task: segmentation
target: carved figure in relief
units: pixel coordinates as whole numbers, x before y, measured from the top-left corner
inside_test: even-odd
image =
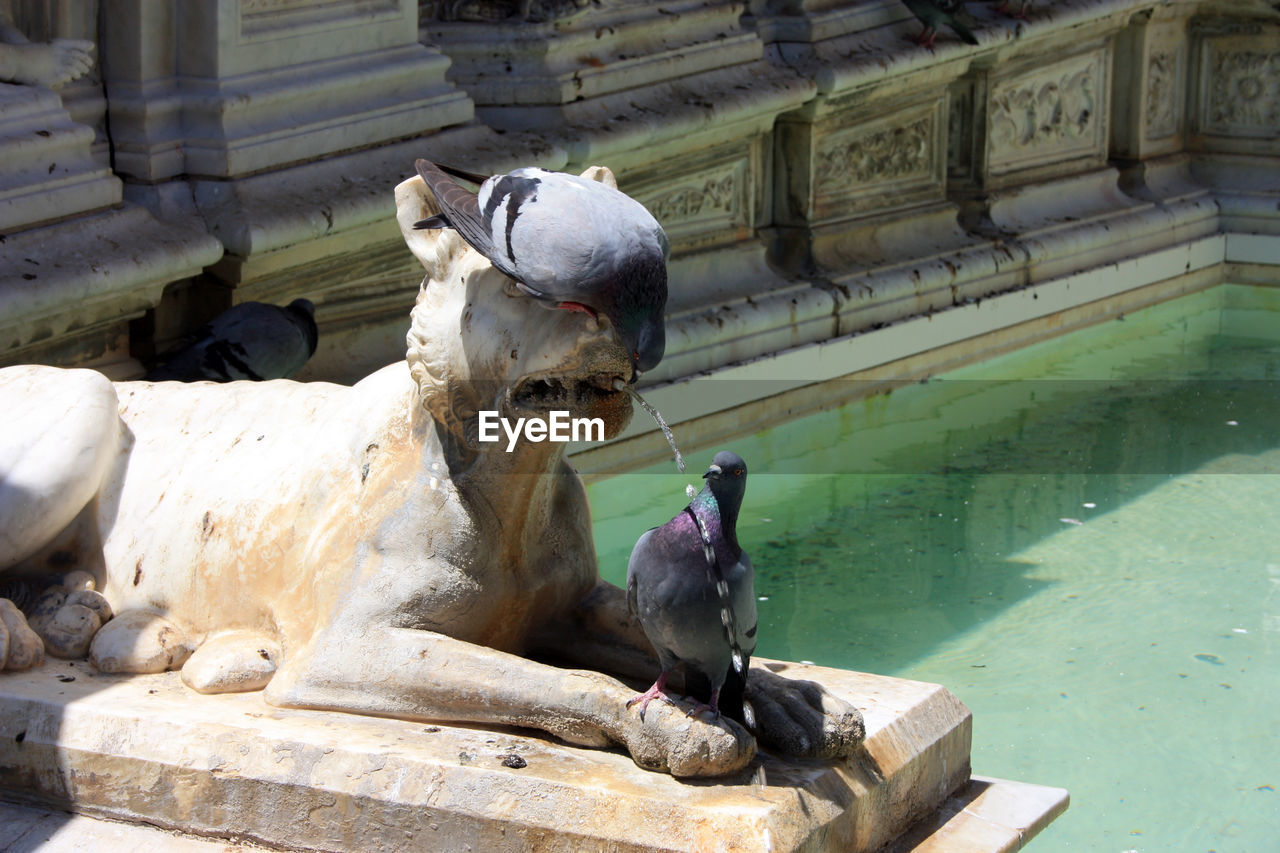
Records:
[[[930,148],[933,131],[932,118],[922,118],[906,126],[890,128],[848,138],[845,133],[823,142],[817,153],[816,177],[824,185],[846,187],[854,187],[880,180],[893,179],[928,171],[930,163]]]
[[[575,16],[592,5],[591,0],[423,0],[419,3],[420,19],[480,23],[518,22],[539,23],[560,20]]]
[[[1170,135],[1176,131],[1179,96],[1178,80],[1181,74],[1181,65],[1177,51],[1153,51],[1149,57],[1145,115],[1148,138],[1158,138]]]
[[[647,681],[655,664],[643,631],[627,611],[625,592],[599,580],[584,489],[556,443],[520,442],[513,451],[477,440],[478,411],[544,416],[552,407],[604,420],[607,435],[616,435],[631,417],[629,398],[613,384],[631,373],[630,359],[610,326],[587,313],[543,310],[451,230],[413,230],[413,223],[441,212],[419,177],[396,188],[400,229],[428,273],[412,315],[408,357],[351,387],[290,381],[213,383],[110,383],[97,372],[30,366],[0,370],[0,407],[16,415],[0,436],[0,564],[12,576],[32,578],[72,565],[85,569],[116,615],[95,633],[89,657],[102,672],[180,670],[183,681],[202,693],[261,689],[270,704],[400,717],[533,727],[586,747],[622,746],[642,766],[685,776],[719,775],[745,767],[756,741],[734,721],[691,717],[669,704],[651,707],[643,720],[627,703],[635,689],[605,672]],[[748,683],[762,741],[779,753],[823,757],[852,755],[864,731],[858,711],[815,686],[756,666]],[[21,615],[10,604],[0,614],[19,634]]]
[[[1214,131],[1266,137],[1273,136],[1280,119],[1280,82],[1280,51],[1229,49],[1215,44],[1210,56],[1209,71],[1211,96],[1208,103],[1209,128]]]
[[[56,88],[85,75],[92,67],[93,42],[81,39],[55,38],[48,42],[33,42],[16,26],[12,3],[0,3],[0,82]]]
[[[1092,65],[1051,79],[1034,82],[1006,90],[992,99],[991,122],[993,142],[1000,148],[1019,148],[1032,147],[1085,137],[1091,133],[1096,124],[1095,74]]]

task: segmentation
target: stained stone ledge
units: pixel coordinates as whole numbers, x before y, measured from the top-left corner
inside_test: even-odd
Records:
[[[91,149],[94,137],[92,128],[72,121],[57,93],[44,87],[12,85],[0,81],[0,113],[4,116],[0,129],[0,225],[0,232],[9,233],[88,211],[109,208],[121,201],[121,182],[94,158]]]
[[[140,206],[126,202],[116,208],[10,234],[0,241],[0,364],[14,364],[47,359],[66,364],[84,364],[102,360],[127,358],[127,323],[155,305],[168,283],[195,275],[222,255],[222,245],[190,219],[158,219]]]
[[[865,715],[868,735],[864,754],[847,765],[786,762],[766,756],[738,778],[691,784],[639,769],[621,752],[577,749],[521,730],[498,730],[271,708],[258,693],[200,697],[183,687],[176,673],[129,677],[98,675],[87,664],[56,661],[32,672],[0,676],[0,790],[74,811],[209,836],[253,841],[271,846],[335,851],[423,849],[548,850],[819,850],[866,851],[879,849],[921,819],[944,825],[939,807],[969,783],[970,713],[952,694],[937,685],[796,664],[771,664],[788,674],[814,679],[854,701]],[[1031,834],[1064,807],[1065,791],[1030,799],[1038,815],[1008,815]],[[525,762],[519,769],[502,764],[513,753]]]

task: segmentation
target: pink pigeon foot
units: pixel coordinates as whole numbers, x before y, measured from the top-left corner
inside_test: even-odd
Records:
[[[627,709],[636,703],[640,703],[640,718],[642,722],[649,702],[656,698],[674,705],[675,701],[664,692],[668,674],[667,672],[662,672],[656,681],[647,691],[632,698],[626,704]]]
[[[934,42],[936,35],[936,31],[932,29],[927,28],[918,36],[913,39],[914,43],[919,46],[928,48],[931,52],[935,50]]]
[[[718,720],[721,714],[718,708],[718,702],[720,690],[715,688],[711,695],[709,704],[705,704],[700,702],[694,702],[692,707],[686,712],[686,716],[691,717],[697,716],[704,712],[709,712],[713,714],[714,719]]]

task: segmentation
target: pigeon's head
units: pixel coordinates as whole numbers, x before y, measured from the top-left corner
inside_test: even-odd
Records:
[[[747,472],[745,461],[737,454],[731,451],[721,451],[715,456],[711,465],[703,476],[707,481],[708,487],[721,504],[731,502],[735,504],[740,502],[745,491]]]
[[[657,366],[665,353],[665,331],[664,316],[667,297],[667,274],[665,257],[656,251],[632,264],[610,284],[611,305],[605,312],[613,323],[633,369],[633,381],[640,374]]]
[[[614,329],[602,318],[571,311],[550,311],[520,291],[514,281],[473,250],[453,229],[415,230],[412,223],[435,212],[435,202],[419,177],[397,186],[398,216],[409,247],[428,271],[411,316],[408,362],[425,409],[467,449],[505,453],[506,442],[480,442],[480,412],[495,412],[512,423],[523,417],[549,421],[553,413],[564,412],[571,418],[602,419],[606,439],[619,434],[632,415],[630,396],[618,389],[634,371]],[[549,454],[565,446],[557,441],[522,442],[519,447]]]
[[[315,318],[315,306],[311,300],[304,298],[298,298],[289,303],[286,310],[294,317],[295,323],[302,332],[307,343],[310,355],[314,355],[318,344],[318,328]]]

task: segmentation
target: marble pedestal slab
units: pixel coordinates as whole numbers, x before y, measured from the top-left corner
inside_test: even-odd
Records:
[[[787,674],[816,679],[855,701],[865,715],[868,733],[864,755],[847,766],[762,759],[768,785],[752,783],[753,768],[740,777],[691,784],[639,769],[621,752],[575,749],[521,730],[491,730],[269,707],[257,693],[199,697],[182,686],[176,673],[127,677],[96,675],[86,664],[52,660],[33,672],[0,676],[0,788],[23,800],[34,799],[93,815],[146,823],[196,834],[251,840],[277,847],[323,850],[481,849],[490,850],[877,850],[913,826],[920,847],[942,827],[960,831],[947,817],[982,818],[984,832],[1007,817],[1007,838],[1027,838],[1065,807],[1065,792],[1030,787],[1040,796],[1015,796],[1021,806],[996,819],[980,805],[993,796],[992,783],[969,780],[971,716],[952,694],[936,685],[795,664],[778,664]],[[525,767],[503,765],[508,755],[519,755]],[[990,845],[947,850],[1014,849]]]

